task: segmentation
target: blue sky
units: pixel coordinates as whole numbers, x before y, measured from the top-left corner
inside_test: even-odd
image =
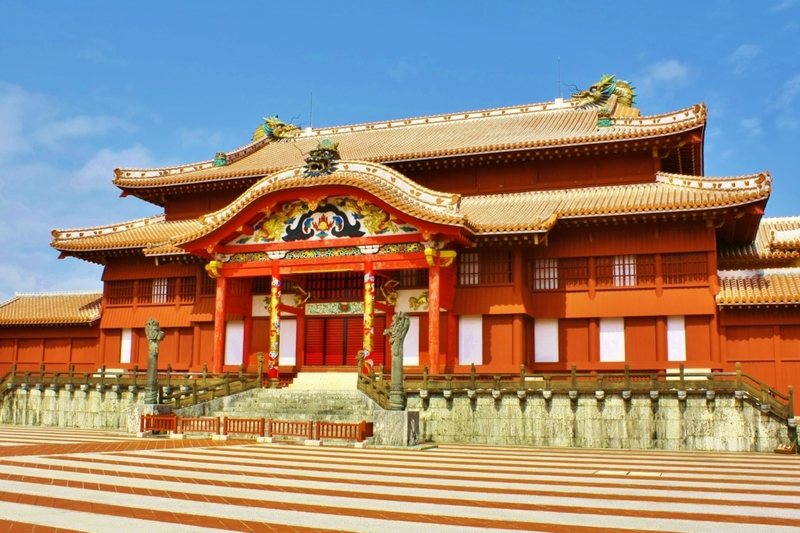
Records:
[[[112,223],[159,213],[159,208],[132,198],[122,198],[110,182],[114,167],[171,165],[209,159],[217,152],[245,145],[262,117],[275,114],[299,124],[308,124],[310,92],[314,95],[313,126],[326,126],[547,101],[557,96],[557,57],[561,58],[562,82],[585,88],[607,72],[632,82],[638,89],[637,105],[647,115],[705,103],[709,106],[705,167],[706,175],[734,175],[771,170],[775,190],[766,210],[769,216],[800,215],[797,161],[800,133],[800,0],[635,2],[626,0],[603,4],[576,1],[300,2],[41,2],[4,0],[0,50],[0,271],[0,302],[20,292],[100,288],[101,267],[71,258],[60,261],[49,245],[51,230]]]

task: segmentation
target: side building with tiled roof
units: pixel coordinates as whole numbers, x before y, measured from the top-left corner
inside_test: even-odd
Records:
[[[258,351],[279,372],[354,368],[360,351],[368,365],[390,365],[387,329],[400,310],[409,316],[409,332],[404,345],[407,372],[467,373],[473,363],[479,372],[558,372],[572,369],[605,371],[677,369],[730,371],[740,362],[744,370],[785,392],[800,371],[798,295],[795,272],[800,252],[800,218],[762,218],[774,181],[767,171],[726,178],[704,176],[703,145],[707,114],[703,103],[660,115],[643,115],[623,96],[600,91],[553,102],[306,130],[270,117],[257,128],[251,143],[200,163],[153,169],[115,169],[112,181],[124,194],[163,207],[161,216],[82,229],[53,231],[52,246],[64,256],[104,264],[101,316],[87,327],[96,334],[90,365],[126,369],[146,366],[147,344],[143,329],[147,318],[157,318],[165,333],[159,365],[177,370],[229,370],[256,364]],[[0,350],[0,370],[22,361],[18,351]],[[42,349],[39,363],[66,364],[74,359],[52,358]],[[0,320],[0,343],[18,342]]]

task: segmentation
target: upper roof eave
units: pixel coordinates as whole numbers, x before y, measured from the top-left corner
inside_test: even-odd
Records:
[[[262,177],[302,162],[302,154],[326,136],[341,144],[343,158],[385,164],[406,161],[476,155],[497,152],[525,151],[564,146],[581,146],[660,137],[703,127],[707,117],[706,106],[701,104],[666,114],[635,117],[616,117],[611,127],[597,128],[597,109],[576,109],[569,100],[559,109],[552,103],[538,104],[374,123],[318,129],[302,133],[293,140],[270,142],[265,138],[228,153],[228,165],[213,167],[213,160],[187,165],[150,169],[116,169],[113,183],[124,190],[166,187],[216,181]],[[453,135],[442,132],[448,127]]]

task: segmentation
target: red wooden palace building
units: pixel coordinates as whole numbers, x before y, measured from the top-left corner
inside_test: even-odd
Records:
[[[53,231],[52,246],[62,254],[104,265],[102,293],[20,294],[0,306],[0,376],[15,362],[20,369],[75,364],[78,369],[146,367],[145,320],[155,316],[166,333],[159,364],[178,370],[221,370],[254,365],[257,351],[277,357],[282,373],[310,367],[355,367],[357,351],[364,350],[373,364],[383,364],[387,346],[383,331],[399,309],[412,317],[404,353],[409,370],[466,371],[473,362],[481,372],[518,372],[521,363],[534,372],[580,369],[671,369],[682,363],[689,369],[732,370],[734,363],[784,392],[800,373],[800,276],[793,268],[800,256],[800,218],[763,219],[773,180],[767,172],[731,178],[704,177],[703,153],[706,107],[701,104],[662,115],[642,116],[634,106],[628,84],[606,77],[591,90],[564,101],[303,131],[272,117],[257,129],[250,144],[206,162],[160,169],[116,169],[113,183],[126,195],[163,207],[165,213],[150,218],[83,229]]]

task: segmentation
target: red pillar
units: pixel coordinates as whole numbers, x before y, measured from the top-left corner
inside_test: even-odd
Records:
[[[524,323],[522,314],[514,314],[512,320],[512,363],[516,369],[524,362]]]
[[[447,343],[446,364],[448,371],[452,371],[453,367],[458,363],[458,317],[451,309],[447,314]]]
[[[251,316],[243,316],[243,353],[242,362],[245,367],[249,366],[253,363],[250,360],[252,341],[252,326],[253,324]]]
[[[429,270],[429,287],[428,302],[429,306],[428,310],[429,314],[429,352],[430,372],[434,374],[439,374],[439,346],[440,324],[440,268],[437,257]]]
[[[212,372],[219,373],[223,371],[224,354],[225,346],[225,325],[226,305],[227,283],[226,278],[218,277],[216,283],[216,292],[214,322],[214,348],[212,362]]]
[[[663,316],[658,316],[656,319],[656,359],[658,363],[666,363],[668,360],[668,340],[667,321],[667,317]],[[664,365],[660,365],[660,369],[664,367]]]

